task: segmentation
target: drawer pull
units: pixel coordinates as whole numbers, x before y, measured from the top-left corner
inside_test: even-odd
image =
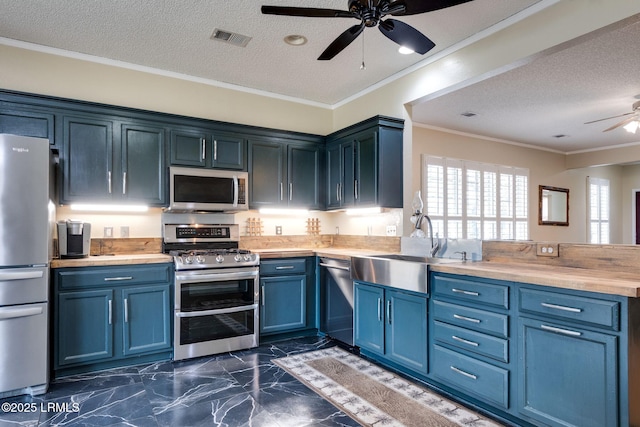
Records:
[[[463,290],[454,288],[453,287],[452,292],[457,293],[461,293],[465,295],[474,296],[478,296],[480,295],[479,292]]]
[[[541,329],[553,332],[571,336],[581,336],[582,334],[581,332],[569,330],[566,329],[549,326],[543,324],[542,326],[541,324]]]
[[[575,313],[580,313],[584,310],[577,308],[565,306],[553,304],[543,302],[543,303],[540,304],[544,307]]]
[[[458,315],[459,314],[454,314],[453,316],[455,319],[462,320],[474,323],[481,323],[481,320],[464,316]]]
[[[296,267],[292,266],[276,266],[275,269],[278,270],[286,270],[293,269]]]
[[[104,278],[104,281],[124,281],[131,280],[134,278],[131,276],[123,276],[119,277],[108,277]]]
[[[479,343],[475,342],[453,335],[452,338],[452,339],[462,343],[476,347],[480,346],[479,345]]]
[[[455,367],[456,366],[450,366],[451,370],[462,375],[472,379],[475,380],[477,379],[477,376],[473,374],[467,372]]]

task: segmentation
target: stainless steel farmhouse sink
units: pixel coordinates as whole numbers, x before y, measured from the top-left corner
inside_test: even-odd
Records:
[[[351,258],[351,278],[355,280],[378,284],[411,291],[425,293],[429,291],[428,275],[429,265],[445,263],[458,263],[462,262],[461,260],[415,256],[411,255],[395,254],[383,254],[381,255],[372,255],[356,256]]]

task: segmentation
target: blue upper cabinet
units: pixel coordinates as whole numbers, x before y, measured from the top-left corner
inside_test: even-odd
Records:
[[[206,129],[190,128],[173,128],[171,132],[170,165],[242,170],[246,170],[246,140],[244,136]]]
[[[327,190],[326,205],[328,209],[377,206],[395,208],[402,208],[402,184],[403,120],[377,116],[327,136],[326,161],[327,178],[326,176]]]
[[[320,209],[324,207],[323,184],[323,156],[324,147],[320,144],[316,143],[284,141],[273,138],[251,138],[248,143],[248,160],[250,173],[249,180],[249,189],[250,207],[254,209],[265,207],[289,207],[313,209]]]
[[[41,108],[11,103],[2,103],[0,106],[0,133],[4,133],[25,136],[43,138],[49,139],[51,145],[55,144],[55,136],[54,132],[55,126],[55,116],[53,111]]]
[[[61,203],[82,202],[99,202],[138,203],[153,206],[166,206],[165,141],[165,132],[163,128],[143,123],[124,123],[115,118],[109,120],[106,116],[90,115],[82,116],[67,115],[63,116],[63,150],[61,154],[62,174],[62,181]]]

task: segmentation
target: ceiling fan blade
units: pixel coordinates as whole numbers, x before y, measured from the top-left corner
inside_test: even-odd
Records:
[[[605,132],[606,132],[625,125],[635,120],[638,120],[638,117],[634,115],[634,116],[628,118],[602,131]]]
[[[590,124],[594,123],[611,119],[616,118],[623,117],[632,114],[634,114],[634,112],[630,112],[626,113],[609,117],[586,122],[583,124]]]
[[[261,8],[261,12],[264,14],[306,17],[326,17],[330,18],[337,17],[344,17],[349,18],[356,17],[353,13],[341,10],[316,8],[292,7],[270,6],[263,6]]]
[[[351,27],[345,31],[332,42],[318,58],[318,60],[329,60],[333,58],[350,44],[358,37],[365,27],[364,23],[360,23],[362,24],[355,25]]]
[[[431,0],[427,1],[423,0],[396,0],[398,1],[393,1],[389,4],[389,8],[392,9],[399,5],[404,4],[404,12],[400,13],[390,13],[393,15],[400,16],[418,14],[434,11],[454,6],[468,2],[473,0]]]
[[[435,43],[411,26],[401,21],[393,19],[388,19],[379,23],[379,29],[384,35],[399,45],[406,47],[420,54],[424,54],[430,50],[435,46]]]

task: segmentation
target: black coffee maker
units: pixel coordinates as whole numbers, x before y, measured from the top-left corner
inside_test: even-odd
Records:
[[[90,249],[91,224],[85,222],[74,220],[67,220],[57,222],[59,252],[61,258],[81,258],[88,257]]]

